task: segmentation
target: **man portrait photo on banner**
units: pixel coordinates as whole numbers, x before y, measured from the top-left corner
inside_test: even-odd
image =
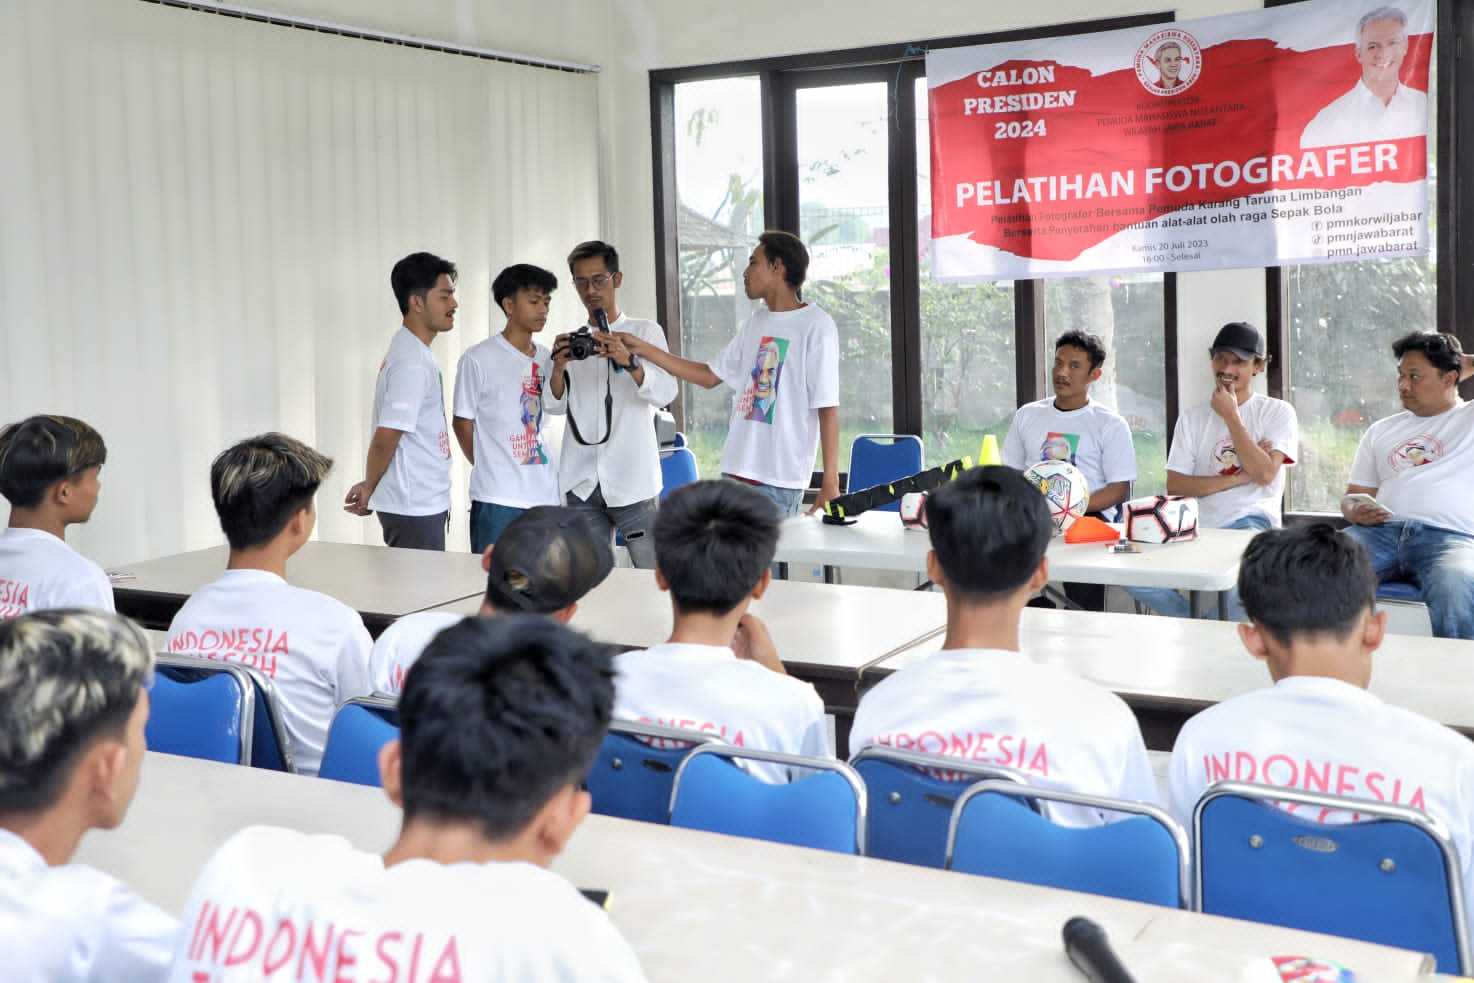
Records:
[[[1302,148],[1399,139],[1426,135],[1428,125],[1427,93],[1403,84],[1399,78],[1408,48],[1408,15],[1396,6],[1384,5],[1366,12],[1357,20],[1354,53],[1362,75],[1351,89],[1323,108],[1307,125],[1300,142]]]

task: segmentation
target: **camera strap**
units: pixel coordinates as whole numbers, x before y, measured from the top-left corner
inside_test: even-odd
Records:
[[[599,446],[607,443],[612,435],[612,393],[611,378],[606,368],[606,390],[604,400],[605,434],[601,440],[591,442],[583,438],[576,421],[573,409],[572,388],[572,372],[565,368],[564,379],[567,398],[567,417],[569,426],[576,442],[584,446]]]

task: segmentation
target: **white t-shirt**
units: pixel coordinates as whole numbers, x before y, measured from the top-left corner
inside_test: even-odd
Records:
[[[1021,406],[1015,414],[1004,443],[1003,460],[1009,466],[1021,470],[1041,461],[1065,460],[1081,470],[1093,494],[1111,483],[1135,481],[1137,469],[1130,429],[1124,418],[1107,407],[1090,399],[1080,410],[1064,411],[1054,407],[1054,397]]]
[[[870,745],[962,758],[980,765],[1004,766],[1023,773],[1031,784],[1065,791],[1153,803],[1160,799],[1137,721],[1121,697],[1060,667],[1038,663],[1018,651],[961,649],[942,650],[885,678],[861,699],[850,735],[851,755]],[[1083,807],[1051,805],[1048,813],[1062,825],[1097,826],[1116,817]]]
[[[1169,804],[1171,813],[1190,830],[1193,808],[1209,784],[1227,779],[1376,800],[1418,809],[1447,823],[1461,861],[1466,897],[1474,887],[1474,744],[1458,733],[1416,713],[1387,704],[1366,690],[1343,681],[1321,677],[1289,677],[1270,687],[1247,693],[1210,707],[1189,719],[1177,737],[1169,767]],[[1324,822],[1349,822],[1353,816],[1285,805],[1300,816]]]
[[[616,678],[615,719],[710,733],[733,746],[815,757],[832,758],[822,701],[812,685],[735,656],[730,648],[693,644],[664,643],[645,650],[625,652],[615,658]],[[784,766],[758,762],[738,762],[756,776],[773,783],[785,783],[791,776]]]
[[[1277,528],[1281,523],[1281,504],[1286,476],[1285,468],[1293,464],[1298,456],[1298,424],[1295,409],[1287,402],[1256,393],[1239,406],[1240,419],[1255,442],[1268,439],[1274,449],[1284,454],[1285,462],[1269,485],[1250,483],[1198,498],[1200,524],[1206,528],[1221,528],[1249,514],[1261,513]],[[1166,465],[1167,470],[1190,476],[1232,475],[1241,472],[1241,467],[1227,425],[1207,402],[1183,412],[1176,424]]]
[[[10,528],[0,533],[0,620],[43,609],[70,607],[96,608],[111,612],[115,610],[112,585],[100,566],[78,553],[62,540],[43,530],[26,528]]]
[[[0,829],[0,974],[11,983],[149,983],[166,979],[178,935],[178,925],[174,918],[135,895],[119,881],[85,865],[50,866],[29,843],[8,830]]]
[[[1426,135],[1428,131],[1427,94],[1421,91],[1399,84],[1390,102],[1384,103],[1360,79],[1353,88],[1320,110],[1303,131],[1300,146],[1304,148],[1393,140]]]
[[[403,435],[368,504],[372,510],[407,516],[436,515],[450,510],[450,440],[445,413],[441,372],[429,348],[403,326],[394,335],[376,382],[373,410],[374,426],[401,431]]]
[[[1349,483],[1376,489],[1376,499],[1394,514],[1394,519],[1411,519],[1474,536],[1474,496],[1470,490],[1474,477],[1474,403],[1461,402],[1453,408],[1435,416],[1421,417],[1406,410],[1373,423],[1363,436],[1353,462]]]
[[[634,954],[605,913],[560,876],[529,863],[505,862],[444,864],[414,859],[386,868],[380,856],[359,851],[343,838],[256,825],[234,835],[217,851],[194,884],[185,912],[171,980],[175,983],[256,983],[307,980],[393,980],[409,983],[452,980],[468,983],[560,983],[573,980],[638,981],[645,979]]]
[[[331,596],[293,586],[267,570],[229,570],[191,596],[176,614],[165,638],[164,652],[243,664],[271,680],[298,772],[315,776],[318,770],[329,726],[337,706],[348,699],[369,694],[368,664],[372,641],[359,614]]]
[[[551,369],[551,355],[545,346],[534,343],[535,354],[529,357],[515,348],[499,333],[468,348],[458,362],[454,393],[454,416],[474,422],[474,461],[469,494],[473,501],[519,508],[560,504],[556,464],[544,442],[542,430],[545,388]]]
[[[567,362],[567,373],[572,384],[561,399],[547,395],[547,410],[556,413],[566,412],[571,401],[572,414],[585,440],[596,442],[609,435],[607,442],[590,446],[578,443],[571,426],[565,428],[559,464],[559,490],[585,500],[599,487],[606,505],[617,508],[634,504],[659,496],[662,486],[658,442],[653,423],[654,410],[673,402],[679,391],[675,378],[648,360],[642,360],[644,382],[637,387],[628,372],[613,371],[613,361],[599,358]],[[630,318],[622,314],[610,326],[611,332],[629,332],[661,350],[668,350],[664,333],[655,321]],[[606,424],[604,405],[606,382],[612,401],[610,417]]]
[[[401,692],[405,675],[431,641],[444,629],[464,620],[464,615],[432,611],[423,611],[405,615],[395,620],[374,642],[369,661],[369,676],[373,692],[396,697]]]
[[[735,391],[731,421],[721,460],[721,471],[780,488],[807,488],[811,481],[820,435],[817,409],[839,405],[838,330],[831,316],[816,305],[808,304],[795,310],[775,314],[761,307],[742,330],[709,365],[714,374]]]

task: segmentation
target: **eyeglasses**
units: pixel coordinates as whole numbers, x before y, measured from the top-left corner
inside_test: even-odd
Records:
[[[586,290],[591,287],[598,289],[602,289],[610,284],[613,277],[609,274],[598,274],[590,278],[578,277],[573,278],[573,283],[576,289],[581,291]]]

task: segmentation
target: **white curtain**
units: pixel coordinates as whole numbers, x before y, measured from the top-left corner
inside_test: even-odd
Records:
[[[48,411],[77,416],[99,428],[110,448],[98,511],[69,541],[107,566],[221,543],[208,488],[208,463],[229,442],[275,429],[308,441],[337,461],[318,498],[320,539],[381,543],[377,521],[343,514],[342,495],[363,474],[375,374],[400,317],[387,280],[396,259],[424,249],[456,261],[460,271],[457,328],[436,341],[448,408],[458,354],[504,324],[490,297],[490,282],[504,265],[528,261],[555,271],[560,283],[546,337],[583,320],[563,260],[573,243],[598,236],[597,102],[595,77],[416,50],[122,0],[0,0],[0,422]],[[466,550],[466,466],[456,453],[452,547]]]

